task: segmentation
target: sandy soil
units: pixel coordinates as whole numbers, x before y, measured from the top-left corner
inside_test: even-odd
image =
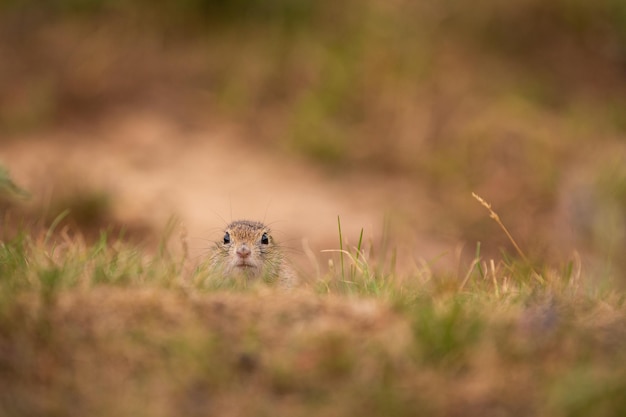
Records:
[[[188,129],[160,114],[135,112],[131,115],[113,116],[104,123],[37,133],[7,141],[0,148],[0,158],[17,182],[37,195],[49,195],[70,184],[106,191],[112,195],[114,216],[124,223],[148,224],[157,231],[162,230],[171,216],[177,216],[187,230],[192,257],[201,257],[212,240],[219,239],[225,222],[239,218],[259,219],[272,225],[277,240],[290,248],[297,264],[310,264],[305,255],[307,246],[325,263],[319,250],[338,248],[337,216],[341,217],[344,239],[355,246],[362,227],[366,242],[380,242],[385,227],[402,250],[399,254],[399,266],[410,268],[422,259],[429,260],[454,252],[454,239],[427,235],[429,204],[416,185],[378,177],[334,175],[322,171],[286,152],[270,152],[242,137],[236,128],[210,127]]]

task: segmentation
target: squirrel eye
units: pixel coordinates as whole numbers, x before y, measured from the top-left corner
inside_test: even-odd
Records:
[[[223,244],[229,244],[230,242],[230,236],[228,232],[226,232],[224,236],[223,242],[225,243]]]
[[[268,233],[263,233],[263,234],[261,238],[261,243],[264,244],[269,244],[269,238],[267,234]]]

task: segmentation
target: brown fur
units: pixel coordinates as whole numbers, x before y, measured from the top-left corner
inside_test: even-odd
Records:
[[[242,276],[249,281],[256,281],[260,279],[269,283],[277,283],[280,287],[287,288],[293,287],[297,281],[295,272],[285,259],[281,248],[272,238],[270,229],[262,223],[248,220],[237,220],[229,224],[224,231],[224,236],[228,241],[221,240],[217,242],[210,261],[212,266],[227,277]]]

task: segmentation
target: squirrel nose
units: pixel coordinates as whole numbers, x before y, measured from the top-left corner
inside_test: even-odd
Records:
[[[247,258],[250,254],[251,252],[247,245],[246,246],[245,244],[238,247],[236,252],[239,257],[242,258]]]

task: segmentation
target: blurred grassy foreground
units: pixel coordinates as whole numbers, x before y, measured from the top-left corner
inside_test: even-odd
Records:
[[[307,288],[285,293],[265,285],[245,287],[208,274],[203,267],[188,269],[188,260],[172,255],[170,241],[150,256],[120,241],[108,241],[105,234],[95,245],[47,233],[34,238],[24,235],[0,244],[0,413],[4,416],[56,415],[63,416],[206,416],[310,416],[414,416],[496,416],[619,416],[626,411],[623,392],[626,388],[626,305],[623,293],[610,288],[588,288],[579,270],[543,271],[539,277],[522,265],[473,265],[463,280],[429,275],[426,269],[406,280],[352,249],[344,258],[345,271],[338,266],[312,281]]]
[[[52,205],[55,213],[31,211],[23,229],[14,220],[15,195],[0,196],[0,414],[10,416],[50,415],[399,416],[423,415],[610,416],[626,415],[626,309],[624,291],[626,228],[626,6],[621,0],[473,2],[383,1],[114,1],[60,0],[43,2],[14,0],[0,2],[0,140],[20,141],[29,132],[88,124],[105,128],[109,115],[150,107],[186,126],[234,124],[243,128],[247,143],[289,156],[305,157],[338,178],[354,174],[407,181],[427,193],[440,209],[430,213],[433,233],[451,233],[466,242],[486,242],[456,276],[437,275],[424,264],[406,277],[395,272],[393,249],[344,247],[349,253],[306,280],[305,289],[287,294],[263,287],[226,286],[185,258],[186,243],[166,236],[152,251],[108,236],[107,196],[86,192]],[[530,260],[518,260],[510,242],[481,206],[470,199],[473,190],[494,204]],[[67,205],[80,214],[64,224]],[[404,213],[405,231],[417,220]]]

